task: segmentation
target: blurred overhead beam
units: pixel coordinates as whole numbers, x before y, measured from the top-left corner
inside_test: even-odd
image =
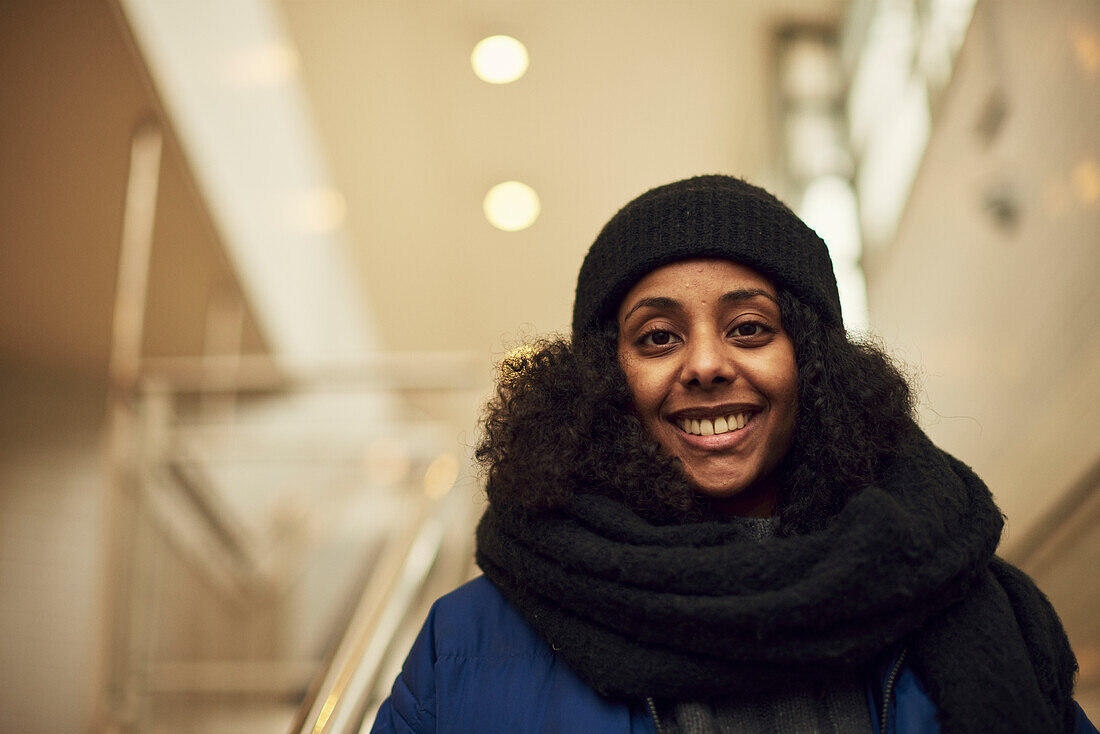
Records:
[[[343,228],[344,204],[341,195],[331,185],[321,157],[297,71],[297,54],[285,37],[277,14],[266,0],[159,2],[152,0],[118,0],[167,111],[174,124],[201,191],[262,330],[269,338],[277,359],[335,361],[354,360],[367,352],[374,339],[361,287],[352,274]]]

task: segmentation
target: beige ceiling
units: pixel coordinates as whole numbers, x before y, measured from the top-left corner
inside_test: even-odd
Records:
[[[158,101],[126,29],[111,1],[55,0],[49,4],[0,2],[0,110],[0,217],[0,361],[9,365],[68,372],[98,381],[106,379],[118,255],[132,130],[160,114]],[[170,128],[166,126],[149,281],[144,350],[149,356],[201,354],[208,305],[212,299],[241,293],[235,277]],[[242,345],[246,351],[263,351],[265,345],[250,314],[246,314]]]
[[[575,276],[584,252],[604,221],[625,201],[653,185],[697,173],[727,172],[778,185],[770,60],[774,30],[789,22],[837,22],[840,0],[584,1],[278,0],[290,35],[300,54],[302,76],[336,185],[348,199],[348,227],[371,308],[387,349],[472,349],[490,359],[525,337],[568,327]],[[482,216],[482,198],[492,185],[512,178],[534,186],[542,201],[542,215],[530,229],[513,234],[495,230]],[[527,75],[511,85],[493,86],[477,80],[468,57],[477,40],[499,32],[515,36],[527,46],[532,60]]]

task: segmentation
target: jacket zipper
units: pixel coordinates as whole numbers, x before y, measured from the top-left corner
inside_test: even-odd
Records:
[[[880,734],[887,734],[888,712],[896,683],[906,656],[906,649],[902,648],[889,673],[884,684],[883,696],[879,730]]]
[[[663,728],[657,712],[657,709],[653,698],[648,696],[645,700],[648,711],[650,714],[654,721],[655,727],[657,734],[663,734]]]

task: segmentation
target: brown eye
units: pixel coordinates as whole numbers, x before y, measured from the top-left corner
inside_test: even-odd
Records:
[[[749,322],[741,324],[735,327],[734,332],[735,336],[750,337],[759,335],[762,331],[762,327],[758,324]]]
[[[674,332],[657,329],[641,335],[636,342],[639,347],[653,349],[661,349],[663,352],[663,347],[667,347],[674,346],[679,339]]]

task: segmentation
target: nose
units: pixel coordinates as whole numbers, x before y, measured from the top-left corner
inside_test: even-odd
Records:
[[[719,335],[696,336],[688,340],[684,353],[684,362],[681,374],[681,381],[687,386],[701,387],[705,389],[732,381],[734,376],[732,364],[727,353],[729,347]]]

